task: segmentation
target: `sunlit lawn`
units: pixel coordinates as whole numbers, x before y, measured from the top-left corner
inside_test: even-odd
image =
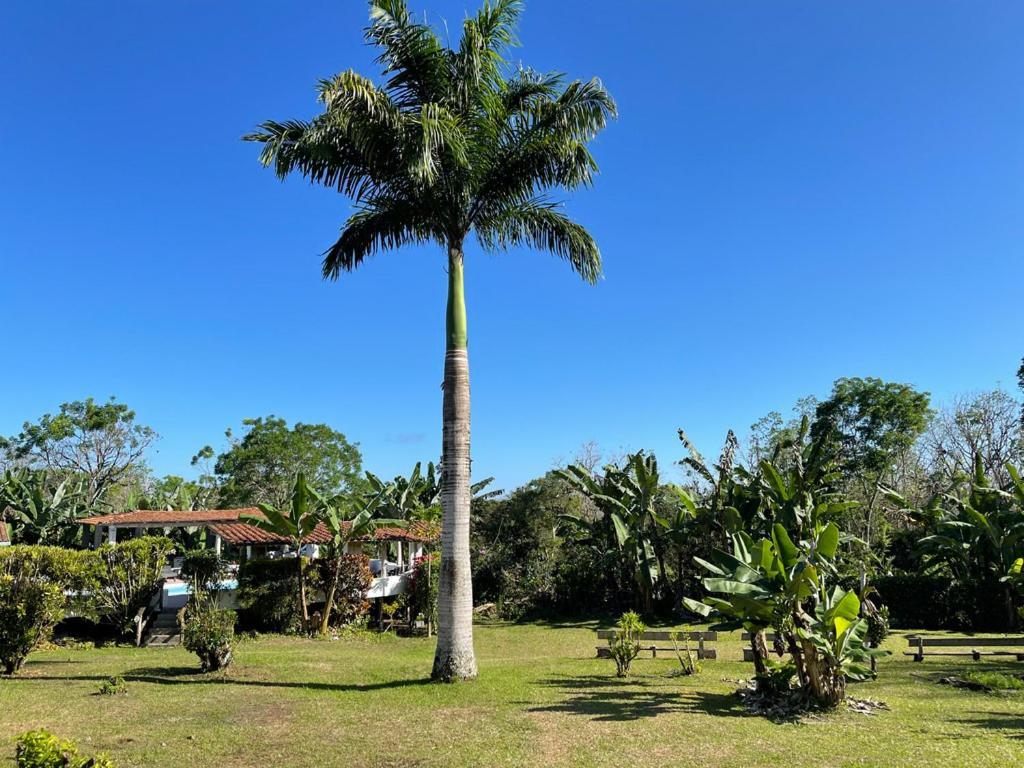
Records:
[[[674,659],[638,660],[630,682],[615,680],[611,661],[595,659],[593,626],[587,625],[478,626],[479,681],[467,685],[441,686],[426,682],[434,647],[431,640],[386,638],[381,641],[315,641],[274,637],[241,643],[235,664],[224,675],[198,676],[194,657],[183,650],[116,648],[50,651],[34,655],[19,678],[0,681],[0,736],[5,756],[12,753],[11,737],[40,725],[78,741],[85,752],[107,751],[119,766],[468,766],[473,765],[686,766],[1009,766],[1024,760],[1024,695],[982,694],[937,685],[935,679],[967,666],[1012,670],[1014,663],[927,661],[919,665],[898,654],[882,662],[879,682],[853,686],[853,696],[884,700],[893,710],[873,716],[845,712],[799,724],[776,724],[745,714],[732,695],[736,679],[751,673],[740,660],[740,642],[733,637],[719,644],[721,661],[706,662],[700,676],[673,678]],[[100,681],[115,674],[129,681],[126,696],[97,696]],[[890,647],[902,653],[906,641],[894,636]]]

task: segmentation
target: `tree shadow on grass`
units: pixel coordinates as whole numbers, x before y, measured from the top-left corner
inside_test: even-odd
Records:
[[[587,717],[599,721],[631,721],[676,713],[702,713],[717,716],[749,716],[732,694],[720,694],[696,691],[667,691],[640,678],[618,679],[595,676],[575,676],[554,678],[538,681],[538,685],[556,688],[565,693],[565,698],[556,703],[531,707],[528,712],[566,713]]]
[[[968,712],[970,716],[952,721],[961,725],[970,726],[988,730],[999,731],[1002,736],[1011,739],[1024,741],[1024,715],[1001,712]]]
[[[434,683],[428,678],[416,679],[403,679],[370,683],[342,684],[308,681],[271,681],[230,677],[230,669],[225,672],[204,674],[194,667],[144,667],[127,670],[117,675],[127,682],[146,683],[162,685],[219,685],[249,687],[285,688],[337,692],[350,692],[386,690],[430,685]],[[28,682],[37,681],[88,681],[99,682],[108,680],[111,675],[27,675],[16,679]]]

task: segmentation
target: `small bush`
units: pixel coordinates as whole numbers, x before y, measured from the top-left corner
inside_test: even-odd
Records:
[[[0,576],[0,660],[5,674],[12,675],[18,671],[29,654],[51,636],[53,628],[63,615],[65,604],[63,592],[58,585],[36,578],[23,575],[18,577],[4,574]]]
[[[622,615],[618,623],[616,630],[609,640],[610,653],[616,664],[616,677],[627,677],[632,662],[640,652],[640,636],[647,629],[637,613],[631,611]]]
[[[105,756],[88,757],[80,756],[76,747],[72,742],[60,739],[43,729],[26,732],[17,739],[15,761],[17,768],[114,768],[114,764]]]
[[[102,682],[98,690],[98,694],[106,696],[123,695],[127,694],[127,686],[123,677],[115,677],[111,676]]]
[[[88,596],[95,591],[98,585],[99,562],[95,552],[75,550],[54,546],[18,545],[0,548],[0,573],[17,578],[24,577],[57,585],[65,592],[66,606],[69,612],[96,620],[95,606]]]
[[[185,648],[199,657],[202,671],[211,672],[223,669],[231,664],[236,616],[234,611],[217,609],[206,599],[200,598],[190,601],[180,613],[179,620],[182,630],[182,643]]]

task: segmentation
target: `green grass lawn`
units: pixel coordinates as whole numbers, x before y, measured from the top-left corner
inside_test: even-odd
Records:
[[[750,665],[742,664],[738,637],[719,643],[721,661],[705,662],[701,674],[690,679],[668,676],[677,665],[674,659],[638,660],[629,682],[614,679],[612,661],[595,659],[593,625],[478,626],[479,681],[448,687],[427,682],[434,642],[424,639],[321,641],[271,637],[239,644],[234,665],[224,674],[198,675],[195,657],[180,649],[115,648],[48,651],[34,654],[18,678],[0,680],[0,755],[13,754],[12,737],[40,726],[77,741],[85,752],[108,752],[119,766],[495,766],[736,766],[1010,766],[1024,760],[1024,694],[978,694],[935,684],[938,677],[968,668],[1012,670],[1014,663],[928,660],[918,665],[899,654],[882,660],[879,682],[851,686],[852,696],[884,700],[893,710],[869,716],[845,711],[799,724],[777,724],[745,714],[734,699],[735,679],[751,675]],[[127,678],[126,696],[97,696],[101,681],[112,674]],[[898,634],[889,647],[900,654],[907,644]]]

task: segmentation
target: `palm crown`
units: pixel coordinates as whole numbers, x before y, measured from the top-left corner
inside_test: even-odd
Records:
[[[377,251],[430,240],[461,252],[466,236],[473,230],[483,248],[496,251],[523,244],[545,249],[567,260],[584,279],[593,283],[601,273],[601,257],[595,241],[582,226],[570,220],[546,191],[588,185],[598,168],[586,145],[616,112],[614,102],[598,80],[566,82],[562,74],[542,74],[526,69],[511,72],[502,55],[514,43],[514,25],[521,9],[520,0],[493,0],[465,21],[459,49],[444,47],[432,27],[412,20],[403,0],[372,0],[367,41],[379,48],[384,80],[381,85],[349,70],[319,84],[323,113],[309,121],[266,122],[245,139],[264,143],[260,161],[284,177],[294,172],[352,197],[357,208],[324,256],[323,274],[334,279]]]

